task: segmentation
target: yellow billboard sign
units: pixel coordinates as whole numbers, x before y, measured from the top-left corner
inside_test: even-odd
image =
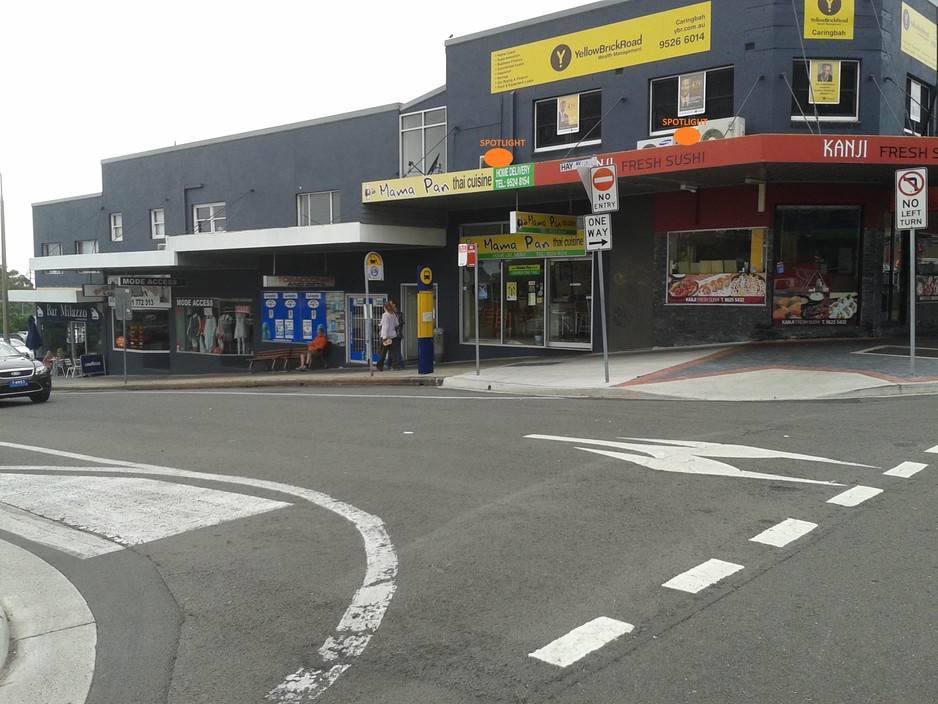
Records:
[[[368,182],[362,183],[362,203],[369,203],[399,200],[494,190],[494,170],[490,168],[482,169]]]
[[[496,93],[681,56],[709,51],[711,38],[711,2],[702,2],[683,7],[492,52],[491,57],[491,92]]]
[[[475,243],[477,247],[477,259],[507,259],[544,257],[585,256],[585,239],[583,230],[579,230],[575,234],[559,235],[526,233],[461,237],[459,243]]]
[[[804,38],[827,40],[831,39],[842,40],[851,40],[854,36],[854,21],[855,17],[854,0],[804,0]]]
[[[901,31],[900,50],[924,64],[932,70],[938,69],[938,59],[936,53],[936,24],[903,2],[901,6]]]

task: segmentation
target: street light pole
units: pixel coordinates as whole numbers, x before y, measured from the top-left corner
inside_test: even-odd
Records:
[[[4,341],[9,342],[8,293],[8,275],[6,251],[5,220],[3,193],[2,173],[0,173],[0,300],[2,300],[2,335]]]

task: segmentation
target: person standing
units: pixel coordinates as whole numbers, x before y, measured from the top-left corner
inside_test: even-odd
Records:
[[[397,325],[397,319],[394,313],[394,305],[390,300],[384,303],[384,311],[382,315],[380,326],[381,349],[378,361],[376,367],[379,372],[384,370],[386,359],[389,367],[395,364],[398,356],[399,342],[395,329]]]
[[[396,348],[397,353],[396,362],[396,366],[399,370],[404,369],[405,366],[402,347],[404,323],[405,323],[404,315],[394,301],[389,298],[389,301],[393,307],[396,320],[395,332],[397,341]]]

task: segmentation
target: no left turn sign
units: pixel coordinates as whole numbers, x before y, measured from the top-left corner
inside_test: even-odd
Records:
[[[927,226],[928,206],[928,175],[926,167],[925,168],[901,169],[896,171],[895,194],[896,229],[918,230]]]

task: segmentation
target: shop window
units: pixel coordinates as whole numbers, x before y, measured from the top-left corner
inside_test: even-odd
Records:
[[[906,86],[906,132],[919,136],[930,136],[934,135],[932,113],[932,98],[933,92],[930,86],[911,77],[907,77]]]
[[[339,197],[339,191],[328,191],[324,192],[298,194],[297,199],[297,222],[298,226],[321,225],[334,223],[340,221]]]
[[[845,325],[859,323],[860,237],[862,214],[860,207],[842,206],[782,206],[777,209],[776,257],[772,317],[774,325]]]
[[[858,104],[860,63],[854,60],[813,59],[808,61],[797,59],[793,61],[791,89],[793,94],[791,104],[791,121],[858,121]]]
[[[194,233],[226,232],[226,207],[225,203],[210,203],[208,204],[201,204],[193,206],[193,213]]]
[[[602,92],[597,90],[582,93],[559,96],[535,102],[534,113],[535,151],[548,151],[568,148],[574,145],[583,146],[601,144]]]
[[[177,351],[205,354],[226,355],[242,355],[251,354],[254,320],[251,312],[251,300],[224,299],[201,297],[199,298],[176,298],[174,310],[176,345]]]
[[[112,328],[114,335],[113,345],[115,350],[125,349],[139,351],[169,351],[169,310],[133,310],[131,320],[121,321],[114,316],[112,323]],[[124,335],[125,323],[127,332],[126,339]]]
[[[111,241],[122,241],[123,237],[122,213],[110,213],[110,237]]]
[[[671,304],[717,305],[738,304],[766,305],[765,232],[763,228],[682,232],[672,232],[668,234],[669,271],[667,284],[666,303]]]
[[[400,152],[401,160],[400,173],[402,177],[425,174],[444,173],[447,169],[447,124],[446,108],[444,107],[400,115]]]
[[[686,120],[689,115],[701,120],[712,120],[734,116],[734,68],[730,66],[655,79],[650,82],[650,112],[649,135],[669,134],[683,123],[679,118]]]
[[[151,239],[165,239],[165,212],[163,208],[150,210],[150,225]]]

